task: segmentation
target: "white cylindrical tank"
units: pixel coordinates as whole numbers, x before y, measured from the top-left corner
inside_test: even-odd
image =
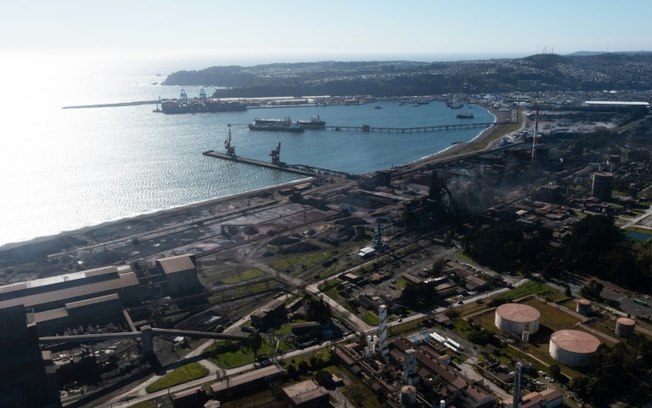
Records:
[[[549,348],[549,353],[555,360],[572,367],[585,367],[589,364],[591,356],[594,354],[601,342],[594,336],[586,332],[575,330],[560,330],[551,334]]]
[[[624,317],[621,317],[616,320],[615,332],[618,336],[623,337],[629,337],[633,335],[635,330],[635,326],[636,322],[632,319]]]
[[[590,315],[592,312],[592,305],[590,301],[586,299],[579,299],[576,304],[576,312],[581,314],[584,315]]]
[[[400,398],[401,406],[406,407],[415,407],[416,403],[417,392],[415,387],[411,385],[406,385],[401,388]]]
[[[498,307],[495,312],[495,324],[497,328],[504,332],[509,332],[521,336],[524,331],[528,331],[530,335],[537,332],[539,328],[539,324],[540,312],[532,306],[516,303],[507,303]]]

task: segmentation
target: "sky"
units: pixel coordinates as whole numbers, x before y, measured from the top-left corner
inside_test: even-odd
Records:
[[[446,54],[469,55],[529,55],[544,51],[565,54],[581,50],[602,51],[652,50],[652,0],[544,0],[540,1],[484,0],[238,0],[228,1],[206,0],[4,0],[0,18],[0,48],[3,52],[57,50],[130,50],[134,52],[214,52],[245,55],[346,55],[362,57],[366,55],[439,55]]]

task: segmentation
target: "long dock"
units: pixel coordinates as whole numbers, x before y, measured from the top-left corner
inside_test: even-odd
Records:
[[[368,125],[356,126],[325,126],[325,130],[340,131],[351,131],[370,132],[393,133],[415,133],[439,131],[485,127],[489,127],[495,124],[503,124],[496,122],[483,122],[479,123],[465,123],[441,125],[424,126],[403,128],[383,127],[373,127]]]
[[[275,164],[255,159],[234,155],[230,155],[210,150],[202,153],[203,155],[220,159],[262,167],[312,177],[328,177],[348,178],[350,179],[358,177],[349,173],[325,169],[307,165],[296,164]]]

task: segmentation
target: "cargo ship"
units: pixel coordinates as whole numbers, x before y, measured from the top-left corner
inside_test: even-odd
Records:
[[[314,116],[309,120],[297,120],[297,124],[305,129],[324,129],[326,124],[326,122],[322,120],[321,120],[320,116]]]
[[[465,105],[457,100],[450,100],[446,102],[446,104],[447,106],[452,109],[460,109]]]
[[[259,131],[270,131],[289,132],[298,133],[306,131],[302,126],[297,123],[293,123],[289,118],[284,118],[282,119],[255,119],[253,123],[249,124],[248,126],[250,130]]]
[[[234,101],[225,101],[215,98],[208,98],[202,88],[199,98],[195,98],[189,99],[184,89],[181,92],[180,98],[176,99],[162,99],[160,102],[161,107],[160,111],[165,114],[209,113],[224,112],[247,111],[247,105]]]
[[[460,119],[470,119],[474,118],[474,115],[472,113],[468,112],[462,112],[464,113],[459,113],[455,116]]]

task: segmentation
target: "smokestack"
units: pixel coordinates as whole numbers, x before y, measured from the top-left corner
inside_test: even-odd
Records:
[[[536,160],[536,145],[538,130],[538,119],[539,109],[537,106],[535,114],[535,123],[533,137],[532,147],[531,156],[532,160]]]
[[[521,377],[522,365],[519,361],[516,365],[516,370],[514,382],[514,390],[513,401],[512,408],[520,408],[521,404]]]
[[[388,336],[387,313],[387,308],[384,304],[379,306],[379,343],[381,354],[383,358],[387,357],[388,353],[388,347],[387,340]]]

